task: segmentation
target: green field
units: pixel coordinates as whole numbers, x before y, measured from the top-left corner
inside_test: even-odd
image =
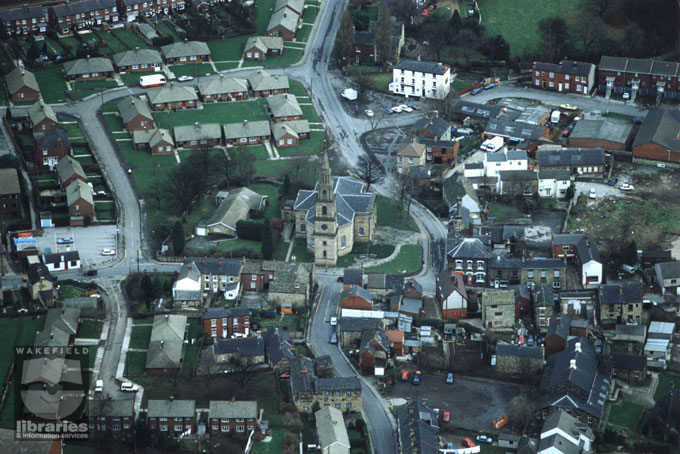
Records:
[[[263,62],[251,60],[244,60],[242,67],[263,66],[287,66],[298,62],[302,56],[304,51],[301,49],[297,49],[286,47],[282,55],[268,56],[266,60]]]
[[[134,349],[147,349],[149,344],[152,329],[152,325],[136,325],[132,328],[129,348]]]
[[[126,369],[125,376],[138,375],[142,375],[144,371],[146,359],[146,352],[141,352],[134,351],[130,352],[127,352],[126,363]]]
[[[66,101],[66,84],[63,78],[62,70],[62,66],[61,65],[50,68],[34,72],[37,81],[40,87],[41,94],[45,102],[49,104],[64,102]]]
[[[366,272],[375,273],[398,274],[411,274],[417,272],[420,268],[422,264],[422,248],[420,245],[408,244],[402,246],[396,257],[392,260],[386,263],[376,266],[366,268]]]
[[[245,36],[240,36],[221,40],[208,42],[208,45],[211,52],[211,60],[215,62],[224,61],[238,61],[242,57],[245,45],[249,37]]]
[[[101,321],[90,319],[82,319],[79,325],[76,337],[78,338],[97,339],[100,337],[101,332],[103,324]]]
[[[176,126],[187,125],[192,125],[196,122],[203,123],[218,123],[222,125],[230,123],[240,123],[244,120],[253,121],[264,120],[268,119],[265,108],[266,104],[266,100],[261,98],[253,100],[228,103],[205,104],[202,110],[190,109],[174,112],[157,112],[153,113],[154,119],[159,128],[171,129]]]
[[[236,238],[234,239],[223,240],[218,243],[218,249],[222,251],[231,251],[244,248],[249,249],[253,251],[259,252],[261,248],[261,243],[257,241]]]
[[[503,204],[501,203],[491,202],[488,204],[489,210],[489,216],[492,216],[500,220],[507,220],[521,218],[523,215],[523,213],[512,205]]]
[[[676,375],[672,375],[667,373],[660,373],[659,376],[659,380],[654,396],[654,400],[658,401],[666,396],[670,394],[671,384],[676,388],[680,387],[680,376]]]
[[[107,53],[112,54],[129,50],[125,45],[114,36],[109,33],[100,30],[96,30],[95,33],[103,43],[107,45],[100,47],[103,49],[108,49]]]
[[[170,69],[177,77],[187,75],[196,77],[211,73],[213,72],[212,66],[207,63],[196,63],[194,64],[172,65],[171,64]]]
[[[642,419],[642,417],[645,411],[644,407],[625,401],[622,401],[611,406],[611,409],[608,422],[610,426],[614,426],[616,428],[633,431],[633,432],[637,431],[639,425]]]
[[[149,47],[143,40],[132,31],[129,31],[122,28],[112,30],[112,34],[114,35],[128,46],[130,50],[135,49],[137,46],[141,49]]]
[[[377,196],[376,202],[377,210],[377,225],[391,227],[396,229],[414,231],[419,231],[418,226],[412,218],[407,216],[405,212],[403,214],[399,215],[398,203],[395,201],[383,196]]]

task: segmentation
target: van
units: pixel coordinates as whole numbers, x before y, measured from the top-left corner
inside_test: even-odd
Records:
[[[479,149],[488,152],[495,152],[501,150],[505,145],[503,137],[496,136],[483,142]]]
[[[338,342],[337,334],[336,331],[333,331],[331,334],[329,342],[332,344],[337,344]]]
[[[95,389],[94,387],[94,392],[97,393],[103,392],[103,388],[104,384],[103,380],[96,380]]]
[[[93,268],[85,270],[84,275],[85,276],[97,276],[97,270],[98,269]]]
[[[558,110],[554,110],[551,115],[551,123],[554,124],[558,124],[560,120],[561,116],[561,112]]]

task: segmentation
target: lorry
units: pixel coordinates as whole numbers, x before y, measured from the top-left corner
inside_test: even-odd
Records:
[[[341,94],[342,97],[350,101],[354,101],[357,99],[358,95],[357,91],[351,88],[346,88]]]
[[[505,146],[504,137],[496,136],[486,140],[481,144],[480,149],[486,152],[495,152],[501,150]]]

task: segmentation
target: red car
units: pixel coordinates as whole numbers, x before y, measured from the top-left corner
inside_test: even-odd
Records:
[[[408,382],[409,380],[409,372],[406,370],[404,370],[401,375],[401,381],[404,382]]]
[[[469,438],[467,437],[462,439],[462,442],[465,447],[474,447],[476,446],[472,440]]]
[[[422,11],[421,16],[428,16],[430,12],[430,10],[426,8]]]
[[[449,411],[444,411],[443,414],[442,421],[445,423],[449,423],[450,421],[451,416]]]

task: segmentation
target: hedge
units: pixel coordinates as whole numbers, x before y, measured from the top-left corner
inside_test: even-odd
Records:
[[[246,220],[241,220],[236,223],[236,230],[238,238],[258,241],[262,241],[263,229],[264,226],[262,222]]]

